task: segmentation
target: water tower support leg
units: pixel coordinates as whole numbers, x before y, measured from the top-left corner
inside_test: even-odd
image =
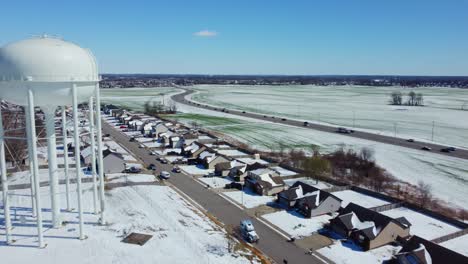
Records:
[[[66,205],[67,211],[71,211],[70,200],[70,179],[69,174],[68,153],[68,140],[67,129],[66,120],[67,122],[66,113],[66,107],[62,105],[62,134],[63,140],[64,162],[64,174],[65,178],[66,198]]]
[[[72,90],[73,98],[73,113],[74,133],[75,155],[75,166],[76,170],[77,190],[78,206],[79,222],[79,239],[81,240],[85,239],[84,230],[83,210],[82,205],[82,184],[81,179],[80,148],[79,125],[78,108],[77,89],[76,84],[73,84]]]
[[[5,236],[7,244],[11,244],[11,231],[12,227],[11,225],[10,206],[8,194],[7,170],[6,168],[5,147],[4,135],[3,120],[0,106],[0,159],[1,175],[1,179],[3,199],[3,208],[5,220]]]
[[[37,210],[35,202],[35,193],[34,176],[33,169],[34,163],[33,165],[32,144],[31,139],[28,135],[27,137],[28,157],[29,162],[30,178],[31,198],[32,216],[35,217],[37,216]],[[28,109],[25,109],[26,125],[26,133],[28,134],[30,130],[30,115]]]
[[[59,196],[59,190],[57,170],[58,170],[57,161],[56,144],[55,121],[55,107],[45,107],[45,115],[46,131],[48,150],[48,161],[50,189],[52,216],[52,223],[54,228],[59,228],[61,225],[60,215]]]
[[[42,214],[40,196],[40,190],[39,167],[37,157],[37,139],[35,127],[35,123],[34,96],[32,90],[28,90],[28,112],[30,117],[29,120],[30,123],[29,128],[29,133],[28,137],[30,138],[31,142],[31,151],[33,162],[33,168],[32,170],[34,175],[33,177],[34,181],[35,195],[35,200],[37,212],[37,217],[38,243],[38,247],[43,248],[44,246],[42,226]]]
[[[101,110],[100,97],[99,84],[96,84],[95,92],[96,106],[96,123],[97,129],[96,133],[98,149],[98,168],[99,178],[100,186],[99,184],[100,202],[100,225],[106,225],[104,213],[105,209],[104,178],[103,150],[102,145],[102,137],[101,114]]]
[[[93,97],[90,97],[89,100],[89,126],[91,145],[92,152],[91,153],[91,159],[92,159],[91,163],[92,171],[93,190],[93,194],[94,214],[98,214],[99,211],[98,206],[98,192],[97,187],[96,166],[96,150],[95,141],[94,120],[94,116]]]

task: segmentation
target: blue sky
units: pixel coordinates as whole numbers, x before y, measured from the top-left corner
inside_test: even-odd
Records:
[[[10,0],[2,1],[0,21],[0,45],[42,33],[57,35],[91,49],[98,59],[101,73],[186,73],[219,74],[366,74],[432,75],[468,75],[468,1],[446,0],[442,1],[398,0],[386,1],[382,0],[302,1],[269,0],[201,1],[117,1],[33,1]]]

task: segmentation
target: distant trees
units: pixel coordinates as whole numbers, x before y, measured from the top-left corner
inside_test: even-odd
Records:
[[[318,178],[322,177],[331,172],[331,163],[326,159],[318,155],[313,155],[315,156],[305,158],[302,163],[302,168],[307,177],[314,178],[318,181]]]
[[[144,112],[149,115],[168,114],[172,114],[177,112],[177,108],[175,104],[173,103],[172,102],[169,106],[165,106],[163,103],[152,101],[154,102],[148,101],[147,100],[144,104]]]
[[[414,91],[410,91],[407,96],[407,100],[405,104],[405,105],[412,106],[422,106],[424,105],[424,101],[423,94],[421,93],[415,93]],[[401,92],[397,91],[393,92],[392,91],[390,102],[390,104],[395,105],[403,105],[403,96]]]

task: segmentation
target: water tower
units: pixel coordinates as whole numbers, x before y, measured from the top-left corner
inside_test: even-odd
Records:
[[[62,113],[62,140],[64,148],[64,170],[66,186],[67,209],[70,209],[69,201],[70,197],[69,188],[70,180],[68,164],[66,107],[71,105],[73,113],[73,126],[74,146],[79,222],[79,238],[84,239],[81,175],[80,158],[80,132],[78,104],[84,102],[88,102],[89,110],[89,129],[93,158],[93,187],[95,212],[100,211],[100,222],[104,224],[104,196],[102,142],[100,108],[99,78],[96,60],[90,51],[74,44],[57,38],[43,36],[28,39],[12,43],[0,48],[0,99],[25,107],[27,135],[31,177],[31,191],[33,215],[37,217],[37,223],[39,247],[43,247],[42,221],[41,204],[39,192],[39,166],[37,156],[37,140],[35,125],[35,107],[39,107],[45,114],[45,120],[48,156],[48,164],[52,219],[52,223],[55,228],[59,228],[61,224],[59,197],[59,185],[56,146],[55,119],[56,113],[60,106]],[[11,242],[11,221],[9,212],[8,189],[6,174],[4,140],[4,130],[0,112],[0,164],[1,170],[7,244]],[[99,198],[97,192],[95,136],[97,140],[97,159],[99,170]],[[96,104],[96,111],[93,110],[94,100]],[[98,198],[101,207],[97,210]],[[96,132],[93,130],[96,122]]]

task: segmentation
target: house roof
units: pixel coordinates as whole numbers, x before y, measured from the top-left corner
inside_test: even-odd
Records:
[[[461,264],[468,263],[468,257],[453,251],[437,244],[417,236],[413,236],[407,241],[406,241],[400,251],[394,256],[402,263],[446,263]],[[413,260],[420,261],[418,262],[410,262]]]
[[[411,225],[408,220],[403,217],[398,220],[392,218],[375,211],[363,207],[353,203],[349,203],[340,213],[337,217],[332,220],[341,222],[349,231],[358,230],[365,236],[371,239],[375,238],[380,231],[384,228],[391,222],[392,222],[399,226],[403,229],[408,229]]]

